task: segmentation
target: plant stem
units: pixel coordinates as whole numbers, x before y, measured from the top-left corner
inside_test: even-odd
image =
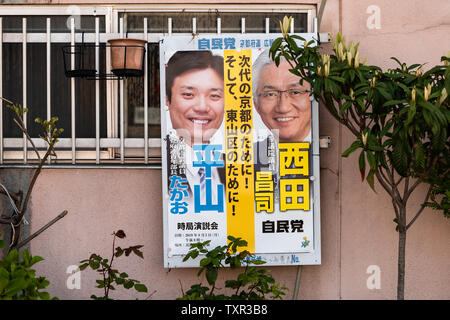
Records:
[[[398,270],[397,293],[397,300],[404,300],[405,280],[405,272],[406,250],[406,228],[403,224],[399,224],[399,236],[398,259]],[[405,208],[401,208],[402,214],[400,215],[406,214]]]
[[[111,283],[111,271],[112,265],[115,255],[114,256],[115,248],[115,242],[116,236],[114,232],[113,234],[113,240],[112,251],[112,255],[108,269],[107,268],[108,276],[107,285],[105,285],[105,296],[107,299],[109,295],[109,291]]]
[[[41,171],[43,166],[51,152],[54,146],[54,143],[56,143],[56,140],[49,145],[49,148],[44,156],[40,161],[38,168],[36,169],[28,187],[28,189],[25,198],[23,202],[23,206],[21,210],[21,215],[19,218],[21,219],[22,217],[26,212],[29,200],[31,196],[32,191],[36,181]]]

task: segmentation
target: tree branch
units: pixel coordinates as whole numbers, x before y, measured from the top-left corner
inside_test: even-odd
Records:
[[[340,123],[345,126],[353,133],[355,137],[359,137],[359,131],[354,128],[352,124],[347,121],[347,122],[343,119],[338,116],[335,115],[340,113],[339,112],[335,110],[336,114],[334,114],[327,108],[328,112]],[[326,106],[327,106],[327,103],[323,95],[322,94],[319,98],[320,102]]]
[[[9,197],[10,195],[12,199],[17,202],[18,201],[18,197],[17,194],[16,194],[12,192],[8,192],[10,191],[6,192],[3,188],[0,188],[0,194],[5,194],[3,195],[8,196],[9,193]]]
[[[405,203],[416,188],[419,184],[423,182],[423,178],[428,176],[432,169],[434,169],[437,163],[438,159],[437,155],[436,158],[435,156],[431,161],[431,163],[427,170],[418,178],[412,186],[406,193],[404,199]],[[447,171],[449,170],[448,168]],[[445,171],[444,174],[446,173]]]
[[[407,200],[406,195],[408,194],[409,182],[410,176],[408,175],[405,179],[404,187],[403,198],[403,203],[406,207]],[[409,172],[408,173],[409,175]]]
[[[45,162],[53,149],[53,147],[56,142],[56,137],[50,144],[48,149],[46,153],[42,159],[41,159],[38,167],[35,171],[33,176],[28,187],[28,188],[23,204],[19,218],[20,220],[26,212],[28,205],[29,200],[31,196],[32,191],[36,181],[40,173]]]
[[[413,219],[407,224],[406,229],[407,230],[409,229],[416,220],[421,214],[425,208],[425,207],[422,203],[422,205],[421,209],[417,212]],[[430,186],[426,195],[425,199],[423,203],[426,203],[428,200],[430,196],[432,189],[434,185],[432,184],[430,184]]]
[[[363,123],[361,116],[360,119],[357,118],[352,108],[351,107],[347,109],[351,116],[353,120],[357,125],[360,129],[362,131],[364,129],[362,125]]]
[[[39,235],[59,220],[65,216],[68,212],[69,211],[65,210],[63,212],[59,214],[59,215],[49,222],[36,232],[30,236],[26,239],[14,246],[12,247],[15,248],[19,248],[23,246]]]
[[[30,143],[32,146],[33,151],[36,153],[39,160],[40,162],[41,160],[41,158],[37,148],[36,147],[34,143],[29,135],[27,130],[23,127],[23,122],[19,123],[19,122],[15,117],[13,120],[19,128],[25,135],[27,139]]]

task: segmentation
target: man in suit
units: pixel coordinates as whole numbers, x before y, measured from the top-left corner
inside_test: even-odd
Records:
[[[300,85],[300,78],[290,72],[291,66],[286,60],[281,59],[278,68],[270,58],[267,50],[260,54],[253,64],[253,83],[254,105],[262,120],[267,127],[278,139],[280,143],[287,142],[300,142],[310,140],[311,124],[311,113],[310,84],[305,81]]]
[[[253,98],[255,108],[263,122],[270,131],[267,139],[257,142],[254,147],[255,161],[255,180],[257,172],[271,172],[274,185],[275,202],[279,200],[278,185],[280,173],[280,160],[278,143],[311,142],[311,115],[310,84],[305,81],[300,85],[300,78],[290,72],[291,67],[289,63],[282,58],[278,67],[269,56],[269,50],[265,50],[258,56],[253,65]],[[306,153],[297,152],[295,161],[289,162],[287,169],[294,168],[296,164],[301,163],[299,155]],[[300,176],[291,174],[290,178],[294,179]]]
[[[222,155],[223,151],[223,146],[209,144],[211,139],[223,122],[224,106],[223,57],[214,55],[209,51],[178,51],[169,60],[166,70],[166,101],[173,130],[167,137],[168,180],[169,190],[177,186],[177,182],[184,197],[177,193],[178,198],[185,199],[189,207],[193,202],[195,212],[213,210],[223,210],[224,176]],[[193,200],[194,192],[201,195]],[[179,177],[178,181],[174,181],[175,176]]]

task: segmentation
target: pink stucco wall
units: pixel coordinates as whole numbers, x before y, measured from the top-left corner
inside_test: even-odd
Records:
[[[119,241],[123,245],[144,244],[144,261],[134,257],[117,266],[148,285],[155,299],[172,299],[181,295],[180,280],[185,289],[198,280],[195,269],[163,269],[161,171],[153,169],[50,169],[44,171],[38,181],[32,200],[32,229],[36,230],[64,209],[70,211],[67,216],[32,242],[31,247],[32,253],[47,258],[37,266],[38,272],[48,277],[52,294],[64,299],[87,299],[94,292],[94,273],[83,272],[81,289],[68,290],[66,269],[94,252],[110,254],[110,233],[120,228],[126,230],[127,238]],[[343,159],[338,155],[353,142],[350,134],[338,125],[325,110],[320,108],[320,135],[329,135],[332,139],[331,148],[321,150],[321,190],[322,266],[303,266],[299,299],[395,299],[397,274],[397,238],[390,199],[377,184],[377,195],[359,178],[356,158]],[[418,0],[373,0],[328,0],[320,31],[336,33],[341,30],[348,39],[359,41],[362,57],[368,56],[368,62],[387,68],[395,65],[390,56],[395,56],[407,63],[438,63],[441,55],[450,50],[450,4],[448,0],[436,0],[425,2]],[[450,299],[450,222],[428,208],[407,233],[406,299]],[[291,298],[297,269],[293,267],[269,267],[277,280],[291,289],[287,298]],[[365,284],[369,275],[365,272],[370,265],[378,265],[381,271],[381,289],[369,290]],[[381,29],[368,29],[366,23],[369,16],[366,10],[369,5],[377,5],[381,11]],[[417,208],[425,194],[423,188],[416,191],[410,203],[411,211]],[[146,298],[145,294],[135,295],[130,292],[117,293],[116,298]],[[318,3],[318,1],[296,1],[296,3]],[[59,1],[69,3],[90,1]],[[129,1],[137,4],[144,1]]]

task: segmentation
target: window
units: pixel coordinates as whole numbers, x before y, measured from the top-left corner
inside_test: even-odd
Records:
[[[25,7],[19,11],[17,6],[2,10],[0,32],[3,36],[0,45],[1,60],[0,67],[0,95],[30,108],[27,117],[30,134],[36,140],[36,145],[44,150],[45,146],[38,137],[40,128],[34,124],[35,117],[46,118],[50,115],[59,117],[58,126],[63,128],[64,132],[57,146],[57,163],[69,163],[76,164],[89,163],[104,164],[117,163],[130,165],[137,164],[160,163],[160,103],[159,80],[159,39],[166,34],[231,33],[254,33],[279,32],[279,22],[286,14],[294,17],[293,32],[311,32],[314,7],[310,6],[300,9],[283,8],[278,12],[262,7],[249,7],[239,12],[227,8],[205,9],[200,6],[184,9],[169,8],[167,12],[141,6],[129,7],[79,7],[79,12],[70,12],[70,7],[55,6]],[[108,72],[109,55],[105,45],[107,39],[122,36],[133,38],[143,38],[147,33],[147,76],[117,81],[109,81],[66,78],[64,74],[62,47],[71,44],[73,35],[77,43],[82,42],[94,43],[97,35],[100,39],[99,68],[102,73]],[[11,113],[3,107],[1,131],[0,160],[1,164],[34,162],[34,156],[30,149],[25,152],[23,135],[12,121]],[[93,52],[89,59],[96,59]],[[16,15],[23,10],[24,16]],[[144,117],[148,113],[147,125]]]

